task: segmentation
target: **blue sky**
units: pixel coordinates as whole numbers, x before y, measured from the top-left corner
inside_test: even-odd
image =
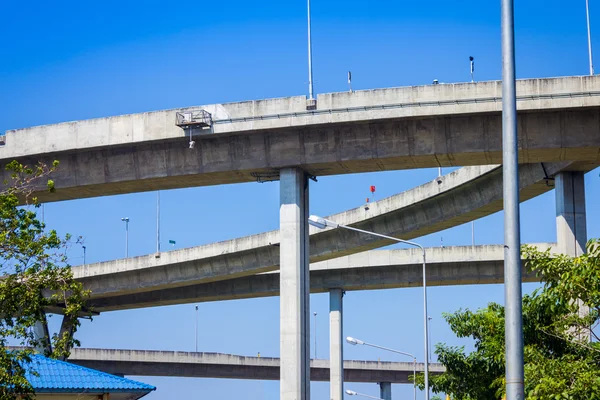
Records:
[[[305,1],[158,2],[133,0],[126,2],[3,2],[0,17],[0,130],[66,121],[194,105],[305,94],[307,89]],[[365,1],[312,0],[314,79],[316,93],[347,90],[346,72],[352,70],[354,89],[411,85],[470,80],[468,56],[476,57],[476,80],[500,79],[501,70],[499,1]],[[175,190],[162,193],[162,239],[176,240],[178,249],[275,229],[278,225],[278,183],[236,185]],[[516,3],[517,77],[522,78],[587,74],[588,68],[584,1],[531,0]],[[48,204],[44,212],[49,227],[85,237],[88,263],[124,257],[124,225],[119,218],[130,217],[130,255],[148,254],[155,250],[155,193],[145,193]],[[78,336],[84,347],[178,350],[194,350],[194,304],[105,314],[83,324]],[[423,356],[421,289],[351,292],[345,298],[345,334]],[[278,298],[199,304],[200,350],[250,355],[279,356]],[[370,185],[377,185],[377,198],[389,196],[435,178],[435,169],[324,177],[311,184],[311,212],[324,215],[361,205]],[[148,399],[215,398],[279,399],[278,382],[138,377],[159,387]],[[429,289],[432,342],[467,343],[455,339],[441,318],[441,313],[464,307],[476,308],[504,298],[502,285],[435,288]],[[553,191],[521,205],[523,242],[556,241]],[[328,356],[328,295],[312,295],[310,308],[317,313],[319,359]],[[587,174],[588,237],[600,237],[600,213],[592,205],[600,194],[599,170]],[[501,244],[503,239],[502,212],[476,222],[476,243]],[[429,246],[470,244],[470,225],[466,225],[417,239]],[[346,346],[346,358],[391,360],[395,357],[366,348]],[[347,388],[373,395],[379,394],[375,384],[346,384]],[[313,383],[313,399],[327,398],[327,383]],[[394,386],[395,398],[412,394],[410,386]],[[81,263],[81,248],[74,247],[70,254],[73,265]],[[600,9],[592,3],[592,23],[600,18]],[[600,36],[593,31],[594,47],[600,46]]]

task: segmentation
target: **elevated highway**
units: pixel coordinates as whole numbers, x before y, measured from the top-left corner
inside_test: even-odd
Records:
[[[280,380],[280,362],[278,358],[241,356],[227,354],[137,350],[94,349],[79,348],[71,350],[70,362],[109,373],[125,375],[218,378],[265,380]],[[348,382],[368,382],[413,383],[408,379],[413,373],[413,362],[389,362],[344,360],[344,380]],[[310,360],[310,380],[315,381],[329,381],[329,360]],[[441,374],[446,369],[440,364],[429,364],[430,374]],[[417,372],[422,372],[424,367],[422,363],[417,363]]]
[[[75,276],[92,290],[92,298],[101,298],[174,288],[242,277],[279,269],[279,230],[202,246],[150,255],[81,266],[73,269]],[[459,225],[501,210],[502,204],[502,181],[501,168],[493,166],[463,168],[443,177],[441,183],[434,181],[391,197],[372,203],[366,211],[363,206],[328,217],[337,222],[388,235],[410,239]],[[310,241],[310,261],[316,262],[361,252],[389,245],[389,241],[344,230],[332,230],[318,231],[311,230]],[[547,181],[545,177],[573,168],[574,163],[560,163],[525,165],[520,168],[521,202],[553,189],[551,181]]]
[[[254,181],[258,179],[277,179],[280,168],[298,167],[315,176],[428,167],[497,164],[501,162],[501,82],[494,81],[369,90],[318,95],[316,110],[305,110],[306,99],[302,96],[213,105],[86,120],[7,131],[0,147],[0,166],[15,159],[25,163],[59,160],[62,166],[53,176],[58,191],[51,195],[42,190],[37,195],[43,202],[164,189]],[[519,80],[517,84],[519,119],[519,159],[521,163],[576,161],[600,163],[600,76],[573,77]],[[204,128],[182,128],[176,124],[177,114],[190,115],[201,111],[210,112],[210,125]],[[197,144],[193,149],[188,148],[189,134]]]
[[[361,253],[312,264],[310,270],[311,293],[322,293],[334,288],[340,288],[346,291],[390,289],[395,288],[417,287],[422,285],[422,261],[420,251],[412,249],[378,250]],[[279,271],[233,279],[168,289],[156,290],[126,295],[113,295],[109,297],[94,297],[89,304],[98,312],[191,303],[274,296],[279,296],[280,279]],[[504,278],[503,245],[491,246],[469,246],[438,248],[427,248],[427,286],[482,284],[502,283]],[[523,282],[534,282],[539,279],[531,271],[523,270]],[[541,250],[556,249],[555,244],[546,243],[535,245]]]

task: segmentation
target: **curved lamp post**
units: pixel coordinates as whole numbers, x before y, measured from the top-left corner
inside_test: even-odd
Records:
[[[349,344],[356,345],[363,345],[372,347],[399,354],[411,357],[413,360],[413,373],[414,381],[413,385],[414,389],[414,400],[416,400],[417,396],[416,385],[416,365],[417,361],[415,356],[412,354],[373,344],[362,341],[362,340],[351,337],[347,337],[346,340]]]
[[[363,397],[368,398],[379,400],[384,400],[380,398],[360,393],[350,390],[346,390],[345,393],[351,396],[359,396]]]
[[[309,218],[309,224],[320,229],[331,228],[341,228],[354,231],[361,233],[378,237],[420,248],[423,254],[423,299],[424,307],[423,312],[424,334],[424,373],[425,395],[425,400],[429,400],[428,361],[428,326],[427,297],[426,274],[426,253],[424,247],[416,243],[381,234],[376,233],[336,223],[332,221],[312,214]]]

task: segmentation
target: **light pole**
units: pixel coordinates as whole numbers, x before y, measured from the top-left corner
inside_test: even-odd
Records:
[[[352,337],[347,337],[346,340],[349,344],[354,345],[363,345],[380,349],[402,355],[408,356],[413,359],[413,376],[414,380],[413,384],[414,390],[414,399],[416,400],[417,396],[416,385],[416,362],[417,364],[416,357],[412,354],[392,349],[369,343],[363,341]]]
[[[83,263],[85,266],[86,262],[86,246],[84,245],[82,245],[83,253]]]
[[[430,326],[432,318],[431,316],[428,316],[428,321],[429,325],[428,327],[429,333],[428,337],[429,353],[429,357],[430,357],[429,361],[431,361],[431,353],[432,355],[431,346],[431,326]]]
[[[195,309],[195,352],[198,352],[198,307],[196,304]]]
[[[517,123],[515,57],[514,22],[514,0],[502,0],[501,7],[502,81],[502,129],[504,236],[504,274],[505,308],[505,355],[506,365],[505,369],[506,391],[507,400],[524,400],[524,360],[522,308],[522,277],[520,248],[521,244],[520,233],[519,188],[518,146]]]
[[[128,258],[128,233],[129,217],[124,217],[120,219],[122,220],[121,221],[125,222],[126,230],[126,258]]]
[[[590,75],[594,75],[594,71],[592,53],[591,32],[590,22],[589,9],[589,0],[586,0],[586,7],[587,25],[588,47],[589,59],[589,63]]]
[[[160,191],[157,191],[156,202],[157,203],[156,208],[156,214],[157,212],[156,218],[157,222],[156,223],[156,243],[157,253],[160,253]]]
[[[379,400],[384,400],[380,398],[356,392],[348,389],[348,390],[344,391],[347,392],[345,393],[351,396],[357,396],[374,399]]]
[[[361,233],[379,237],[397,242],[403,243],[420,248],[422,250],[423,260],[423,303],[424,307],[423,312],[424,336],[424,362],[425,366],[424,371],[425,395],[425,400],[429,400],[428,362],[428,343],[427,339],[428,335],[428,323],[427,319],[428,315],[427,310],[427,297],[426,274],[426,253],[424,247],[416,243],[400,239],[393,237],[372,232],[336,223],[327,219],[313,215],[309,216],[309,224],[321,229],[330,228],[343,228]]]
[[[310,4],[310,0],[307,0],[307,13],[308,35],[308,64],[309,86],[309,99],[312,100],[314,99],[313,92],[313,84],[312,61],[312,54],[311,31],[311,17]]]
[[[315,361],[317,358],[317,317],[317,312],[313,312],[314,318],[315,333],[314,342],[314,346],[315,350],[314,357]]]

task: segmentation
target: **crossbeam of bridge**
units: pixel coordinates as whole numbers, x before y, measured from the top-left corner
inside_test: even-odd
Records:
[[[268,380],[279,380],[280,362],[279,358],[263,357],[251,357],[227,354],[166,351],[132,350],[77,348],[72,351],[69,361],[76,364],[114,374],[133,376],[161,376]],[[344,360],[344,380],[348,382],[368,382],[413,383],[408,379],[413,373],[413,362],[391,362]],[[311,381],[329,381],[329,360],[317,359],[311,361],[310,377]],[[445,368],[440,364],[429,364],[430,373],[436,375],[444,372]],[[423,371],[423,363],[416,363],[417,374]]]

